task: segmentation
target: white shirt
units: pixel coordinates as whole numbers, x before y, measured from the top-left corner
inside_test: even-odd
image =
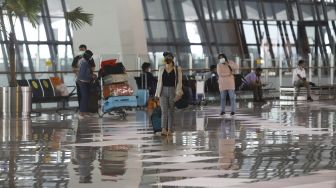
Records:
[[[302,79],[303,78],[306,78],[306,72],[304,68],[298,67],[293,71],[293,85],[294,83],[294,82],[299,80],[301,79],[297,76],[300,75]]]

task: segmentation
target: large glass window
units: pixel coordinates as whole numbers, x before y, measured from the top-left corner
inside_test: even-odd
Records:
[[[17,70],[27,72],[27,73],[18,75],[18,79],[25,78],[32,78],[35,74],[31,71],[46,71],[63,70],[70,71],[73,54],[72,53],[72,42],[68,36],[67,27],[64,17],[64,13],[62,3],[63,0],[43,0],[45,14],[39,14],[39,24],[35,27],[25,18],[13,18],[13,23],[16,39],[17,39],[16,61]],[[0,41],[0,71],[8,71],[8,59],[7,50],[5,44],[4,31],[1,31],[2,38]],[[11,28],[9,18],[3,14],[2,18],[7,29]]]
[[[288,20],[286,7],[285,3],[279,2],[273,4],[274,10],[275,15],[277,20]]]
[[[148,8],[145,10],[149,11],[144,15],[148,15],[148,18],[146,19],[165,19],[164,13],[163,9],[162,0],[145,0],[145,6]]]
[[[248,20],[249,19],[260,19],[259,15],[258,6],[257,2],[255,1],[246,1],[245,3],[245,7]]]
[[[229,11],[228,4],[227,0],[213,0],[215,1],[211,1],[211,2],[216,5],[214,5],[214,11],[216,16],[218,20],[230,19],[230,15]]]
[[[260,1],[243,0],[143,0],[148,9],[156,8],[160,13],[149,9],[144,15],[148,15],[145,20],[151,35],[147,34],[148,47],[153,60],[158,58],[154,58],[155,54],[162,56],[161,52],[167,50],[174,51],[180,64],[189,67],[189,60],[191,56],[196,68],[201,66],[205,59],[210,59],[210,64],[215,63],[216,57],[219,52],[224,52],[231,58],[237,55],[247,59],[251,53],[256,57],[267,57],[273,64],[273,66],[277,65],[274,59],[286,59],[287,65],[290,66],[290,60],[300,56],[305,56],[308,52],[303,41],[309,41],[310,47],[316,47],[317,43],[312,42],[312,36],[317,34],[312,32],[319,32],[318,35],[322,36],[326,44],[326,48],[320,48],[329,53],[330,51],[331,40],[326,31],[331,31],[333,36],[335,33],[336,6],[335,2],[326,2],[307,0],[290,0],[286,1],[278,0],[266,0]],[[298,29],[298,26],[301,22],[318,25],[318,18],[325,20],[324,14],[328,14],[329,24],[321,30],[312,31],[310,28]],[[321,6],[325,5],[326,9]]]

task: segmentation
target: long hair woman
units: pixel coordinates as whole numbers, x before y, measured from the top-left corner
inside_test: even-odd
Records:
[[[164,58],[165,66],[159,67],[157,88],[155,93],[155,97],[160,99],[161,111],[162,111],[161,124],[162,130],[161,135],[172,135],[172,128],[174,121],[174,112],[175,102],[181,99],[183,94],[182,85],[182,72],[181,67],[175,66],[174,58],[173,54],[169,52],[166,52],[163,54]]]

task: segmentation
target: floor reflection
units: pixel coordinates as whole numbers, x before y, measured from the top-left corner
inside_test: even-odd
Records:
[[[21,119],[5,119],[1,120],[0,134],[2,151],[0,155],[0,187],[78,187],[82,184],[103,187],[109,187],[192,186],[202,186],[207,183],[215,186],[215,182],[224,182],[228,185],[243,187],[253,186],[255,182],[265,183],[283,178],[306,177],[305,181],[310,181],[309,177],[324,178],[321,182],[334,181],[336,177],[336,139],[335,112],[335,101],[306,103],[271,101],[266,103],[254,103],[248,102],[240,103],[237,115],[218,117],[219,107],[212,105],[200,108],[192,108],[177,111],[174,136],[167,136],[153,135],[149,116],[146,111],[130,112],[126,122],[107,116],[101,119],[96,117],[80,120],[75,117],[61,117],[53,115],[45,115],[27,120]],[[291,185],[296,186],[294,180]]]

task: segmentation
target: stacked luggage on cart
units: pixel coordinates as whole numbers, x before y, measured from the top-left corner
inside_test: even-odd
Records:
[[[137,106],[137,98],[133,94],[134,92],[132,87],[128,83],[128,76],[126,72],[125,68],[122,63],[117,63],[116,58],[111,60],[106,60],[101,62],[101,68],[99,73],[102,80],[102,84],[103,88],[102,89],[103,97],[104,101],[102,105],[102,110],[103,114],[109,113],[113,111],[119,114],[119,115],[123,120],[127,115],[125,111],[132,108]]]

